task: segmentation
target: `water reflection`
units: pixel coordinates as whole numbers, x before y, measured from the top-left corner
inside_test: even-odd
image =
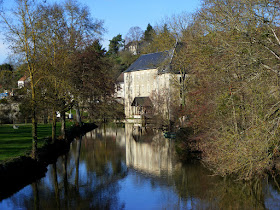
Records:
[[[88,133],[82,138],[78,138],[72,143],[70,151],[67,155],[60,157],[57,162],[49,166],[45,177],[26,187],[9,198],[0,202],[0,209],[90,209],[219,209],[279,209],[279,177],[272,180],[255,180],[250,183],[240,183],[214,176],[198,163],[184,165],[177,161],[174,149],[174,141],[164,138],[161,132],[138,125],[127,124],[124,128],[101,128]]]
[[[174,141],[172,140],[166,139],[163,137],[162,132],[146,128],[142,128],[139,126],[135,126],[132,124],[126,124],[126,162],[127,166],[151,175],[160,176],[170,176],[176,166],[174,150],[172,150]]]

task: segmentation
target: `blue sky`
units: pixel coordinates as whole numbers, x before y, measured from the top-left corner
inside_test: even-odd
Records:
[[[130,27],[139,26],[143,30],[145,30],[149,22],[153,26],[161,21],[164,17],[185,12],[191,13],[196,11],[200,5],[200,0],[138,0],[134,1],[130,0],[77,0],[90,8],[92,16],[98,19],[104,20],[104,26],[107,31],[103,37],[104,41],[102,43],[106,49],[110,39],[118,34],[122,34],[124,38]],[[0,64],[4,62],[7,56],[8,50],[8,43],[3,43],[1,35],[0,37]],[[4,4],[11,4],[12,0],[4,0]],[[56,0],[59,2],[63,0]]]
[[[80,1],[89,6],[94,17],[101,19],[105,21],[104,25],[107,30],[107,32],[104,37],[104,45],[108,45],[108,40],[120,33],[124,37],[127,33],[130,27],[137,26],[145,30],[149,22],[153,26],[157,23],[161,21],[164,17],[169,16],[187,11],[188,12],[194,12],[199,8],[200,4],[200,0],[140,0],[136,1],[128,0],[82,0]]]

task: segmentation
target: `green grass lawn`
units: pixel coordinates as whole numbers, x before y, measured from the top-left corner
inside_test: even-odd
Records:
[[[18,129],[13,129],[13,125],[0,125],[0,163],[6,160],[25,154],[32,149],[32,141],[31,124],[22,124],[21,126],[20,124]],[[41,147],[44,143],[43,137],[44,138],[50,136],[51,136],[52,131],[51,130],[51,124],[38,124],[38,147]],[[57,125],[57,135],[60,135],[60,128],[61,126],[59,122]],[[70,123],[67,123],[67,127],[71,125]]]

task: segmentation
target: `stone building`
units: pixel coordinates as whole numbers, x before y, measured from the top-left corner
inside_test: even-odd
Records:
[[[131,54],[135,55],[139,54],[139,43],[137,42],[130,42],[126,45],[125,46],[125,50],[129,51]]]
[[[115,89],[116,89],[115,93],[116,91],[115,97],[118,102],[122,104],[124,104],[124,94],[125,96],[124,91],[124,73],[122,72],[117,79]]]
[[[175,98],[176,90],[173,88],[172,83],[175,75],[171,70],[171,64],[174,53],[174,49],[169,51],[147,54],[140,56],[124,73],[124,90],[125,112],[126,118],[140,119],[140,118],[152,116],[160,113],[166,119],[170,120],[171,114],[171,101]]]

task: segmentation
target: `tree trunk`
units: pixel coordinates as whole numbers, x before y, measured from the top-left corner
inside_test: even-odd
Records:
[[[76,113],[76,120],[79,125],[82,126],[81,115],[80,116],[80,111],[78,103],[77,102],[75,107]]]
[[[57,172],[56,163],[54,163],[53,166],[53,178],[55,193],[56,201],[57,205],[57,209],[60,209],[60,205],[59,192],[59,186],[57,176]]]
[[[54,143],[56,139],[56,112],[54,108],[53,109],[53,115],[52,119],[53,117],[52,124],[52,143]]]
[[[37,159],[37,126],[36,109],[35,92],[35,89],[33,85],[34,84],[31,84],[32,94],[32,157],[33,159]]]
[[[186,74],[184,73],[182,77],[182,84],[181,88],[182,100],[182,104],[181,102],[182,106],[183,110],[184,109],[186,104],[185,99],[185,90],[186,92],[185,88],[186,90],[185,86],[186,78]]]
[[[46,111],[45,110],[44,117],[44,124],[48,124],[48,115]]]
[[[61,117],[60,115],[61,119],[61,134],[63,139],[67,138],[66,137],[66,120],[65,111],[63,111],[65,110],[61,111]]]
[[[63,174],[64,190],[64,195],[65,209],[69,209],[68,203],[69,205],[68,189],[68,183],[67,168],[67,161],[68,157],[67,153],[64,157],[63,168]]]
[[[39,198],[39,194],[37,181],[33,183],[32,182],[32,186],[34,198],[34,208],[35,210],[39,210],[39,206],[40,202]]]
[[[79,190],[79,162],[80,156],[81,144],[82,138],[80,135],[78,142],[77,140],[78,145],[77,149],[76,164],[76,169],[75,180],[75,184],[76,190]]]
[[[33,137],[32,146],[32,156],[35,160],[37,157],[37,125],[36,114],[34,110],[32,113],[32,139]]]

